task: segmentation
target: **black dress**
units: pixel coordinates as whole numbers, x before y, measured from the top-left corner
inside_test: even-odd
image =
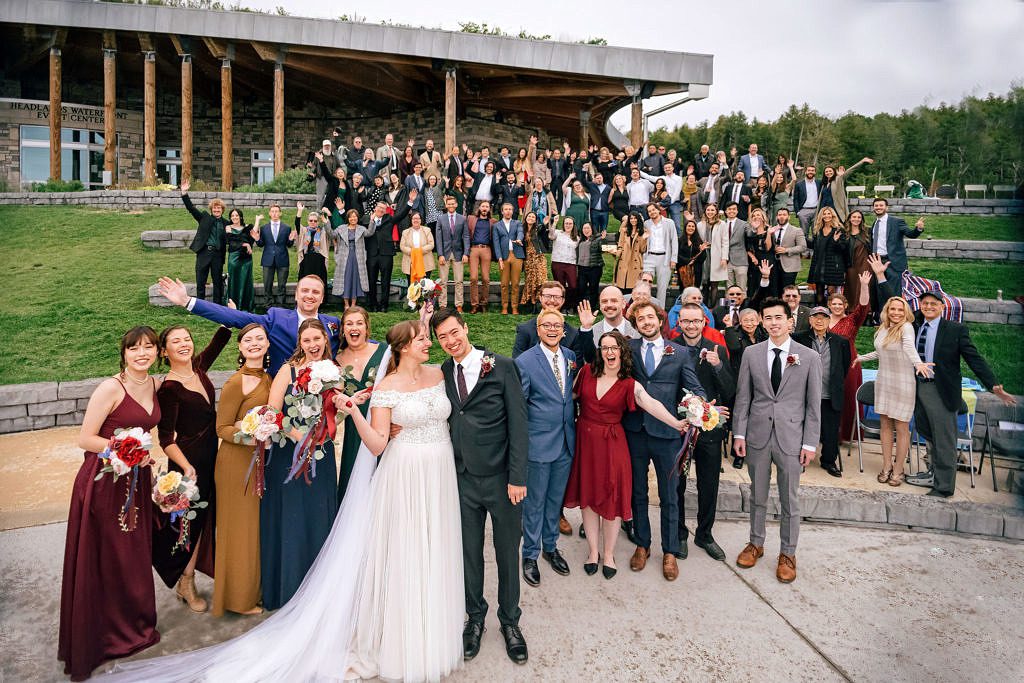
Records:
[[[685,235],[679,239],[678,244],[677,263],[679,282],[681,288],[688,286],[700,286],[702,279],[704,264],[707,258],[707,250],[699,249],[702,243],[699,237],[695,232],[693,242],[687,240]]]

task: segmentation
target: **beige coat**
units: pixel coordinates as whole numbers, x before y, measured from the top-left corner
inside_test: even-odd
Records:
[[[619,234],[618,250],[614,274],[614,284],[620,288],[632,288],[636,283],[643,269],[643,256],[647,249],[647,239],[646,234],[629,237],[625,229],[620,229]]]
[[[316,250],[327,260],[332,239],[331,227],[328,219],[321,214],[319,226],[321,238]],[[295,242],[295,247],[297,251],[298,264],[302,263],[309,241],[309,231],[307,226],[301,225],[299,221],[296,221],[296,226],[297,238]]]
[[[433,251],[435,244],[433,235],[430,229],[425,226],[420,228],[423,241],[420,246],[423,252],[424,268],[428,274],[435,269],[435,260]],[[401,266],[402,272],[408,275],[411,269],[411,255],[413,247],[413,234],[414,228],[411,227],[403,230],[400,243],[400,249],[402,253],[402,262]]]
[[[419,161],[423,166],[423,177],[425,181],[431,175],[435,175],[438,179],[439,185],[441,180],[445,177],[442,169],[443,163],[441,154],[435,149],[432,153],[424,152],[419,156]]]

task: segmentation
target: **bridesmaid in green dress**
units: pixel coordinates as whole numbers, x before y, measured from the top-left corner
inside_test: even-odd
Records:
[[[349,306],[341,316],[341,345],[335,360],[341,368],[344,379],[344,393],[350,396],[373,385],[387,345],[370,341],[370,321],[368,312],[360,306]],[[337,500],[340,505],[344,496],[361,441],[351,417],[346,417],[344,429]],[[369,400],[361,405],[360,409],[365,417],[369,408]],[[339,396],[336,401],[345,400]]]
[[[575,173],[571,173],[563,185],[563,216],[573,216],[576,227],[590,222],[590,196],[580,181],[576,179]]]
[[[251,235],[252,225],[246,225],[241,210],[233,209],[230,214],[230,223],[226,228],[226,237],[228,256],[228,270],[227,299],[235,302],[236,307],[241,311],[253,312],[254,294],[252,256],[252,248],[255,241]]]

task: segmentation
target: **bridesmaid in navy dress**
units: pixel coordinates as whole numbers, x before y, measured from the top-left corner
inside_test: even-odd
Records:
[[[135,494],[137,522],[133,531],[123,531],[118,518],[126,499],[130,477],[122,476],[115,482],[111,473],[95,479],[101,468],[97,453],[103,451],[116,429],[138,427],[150,432],[160,420],[156,380],[147,373],[157,357],[158,338],[150,327],[137,327],[128,331],[121,339],[121,373],[100,383],[89,400],[78,443],[86,452],[73,486],[67,529],[61,593],[58,657],[73,681],[85,680],[105,661],[131,655],[159,642],[154,589],[150,566],[153,513],[150,467],[142,467]]]
[[[329,440],[323,445],[324,457],[316,462],[316,475],[309,484],[302,475],[285,483],[291,466],[295,445],[303,435],[293,428],[290,441],[283,446],[274,446],[265,468],[266,491],[261,501],[260,516],[260,548],[263,607],[269,610],[278,609],[290,599],[301,583],[331,531],[337,510],[337,483],[338,475],[333,442]],[[331,359],[332,354],[327,331],[318,319],[306,319],[298,327],[298,349],[277,373],[271,388],[269,404],[280,410],[284,407],[284,398],[291,390],[296,374],[311,362]]]
[[[195,612],[205,612],[208,603],[197,592],[194,576],[195,568],[212,578],[214,569],[215,465],[217,450],[215,391],[207,373],[231,337],[231,330],[223,325],[219,328],[205,349],[197,356],[190,331],[185,326],[172,326],[164,330],[159,337],[161,361],[169,362],[169,370],[157,394],[162,416],[158,428],[160,445],[168,457],[168,469],[183,473],[196,481],[201,499],[209,504],[196,510],[196,518],[190,522],[190,549],[175,548],[179,533],[170,523],[167,515],[158,512],[159,527],[153,535],[153,565],[167,587],[174,587],[177,596]]]

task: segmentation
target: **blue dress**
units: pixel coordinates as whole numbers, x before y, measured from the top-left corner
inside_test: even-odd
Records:
[[[345,298],[355,298],[365,295],[360,283],[359,271],[356,250],[356,242],[355,231],[350,230],[347,237],[348,243],[348,255],[346,263],[344,278],[344,293]]]
[[[260,504],[260,547],[262,600],[265,609],[276,610],[290,600],[300,585],[331,531],[337,510],[337,470],[333,442],[328,440],[323,447],[325,456],[316,462],[316,476],[309,485],[302,476],[284,483],[290,469],[295,444],[290,441],[283,446],[274,445],[265,472],[266,490]],[[296,374],[293,366],[290,372],[294,381]],[[290,384],[286,393],[292,390]]]

